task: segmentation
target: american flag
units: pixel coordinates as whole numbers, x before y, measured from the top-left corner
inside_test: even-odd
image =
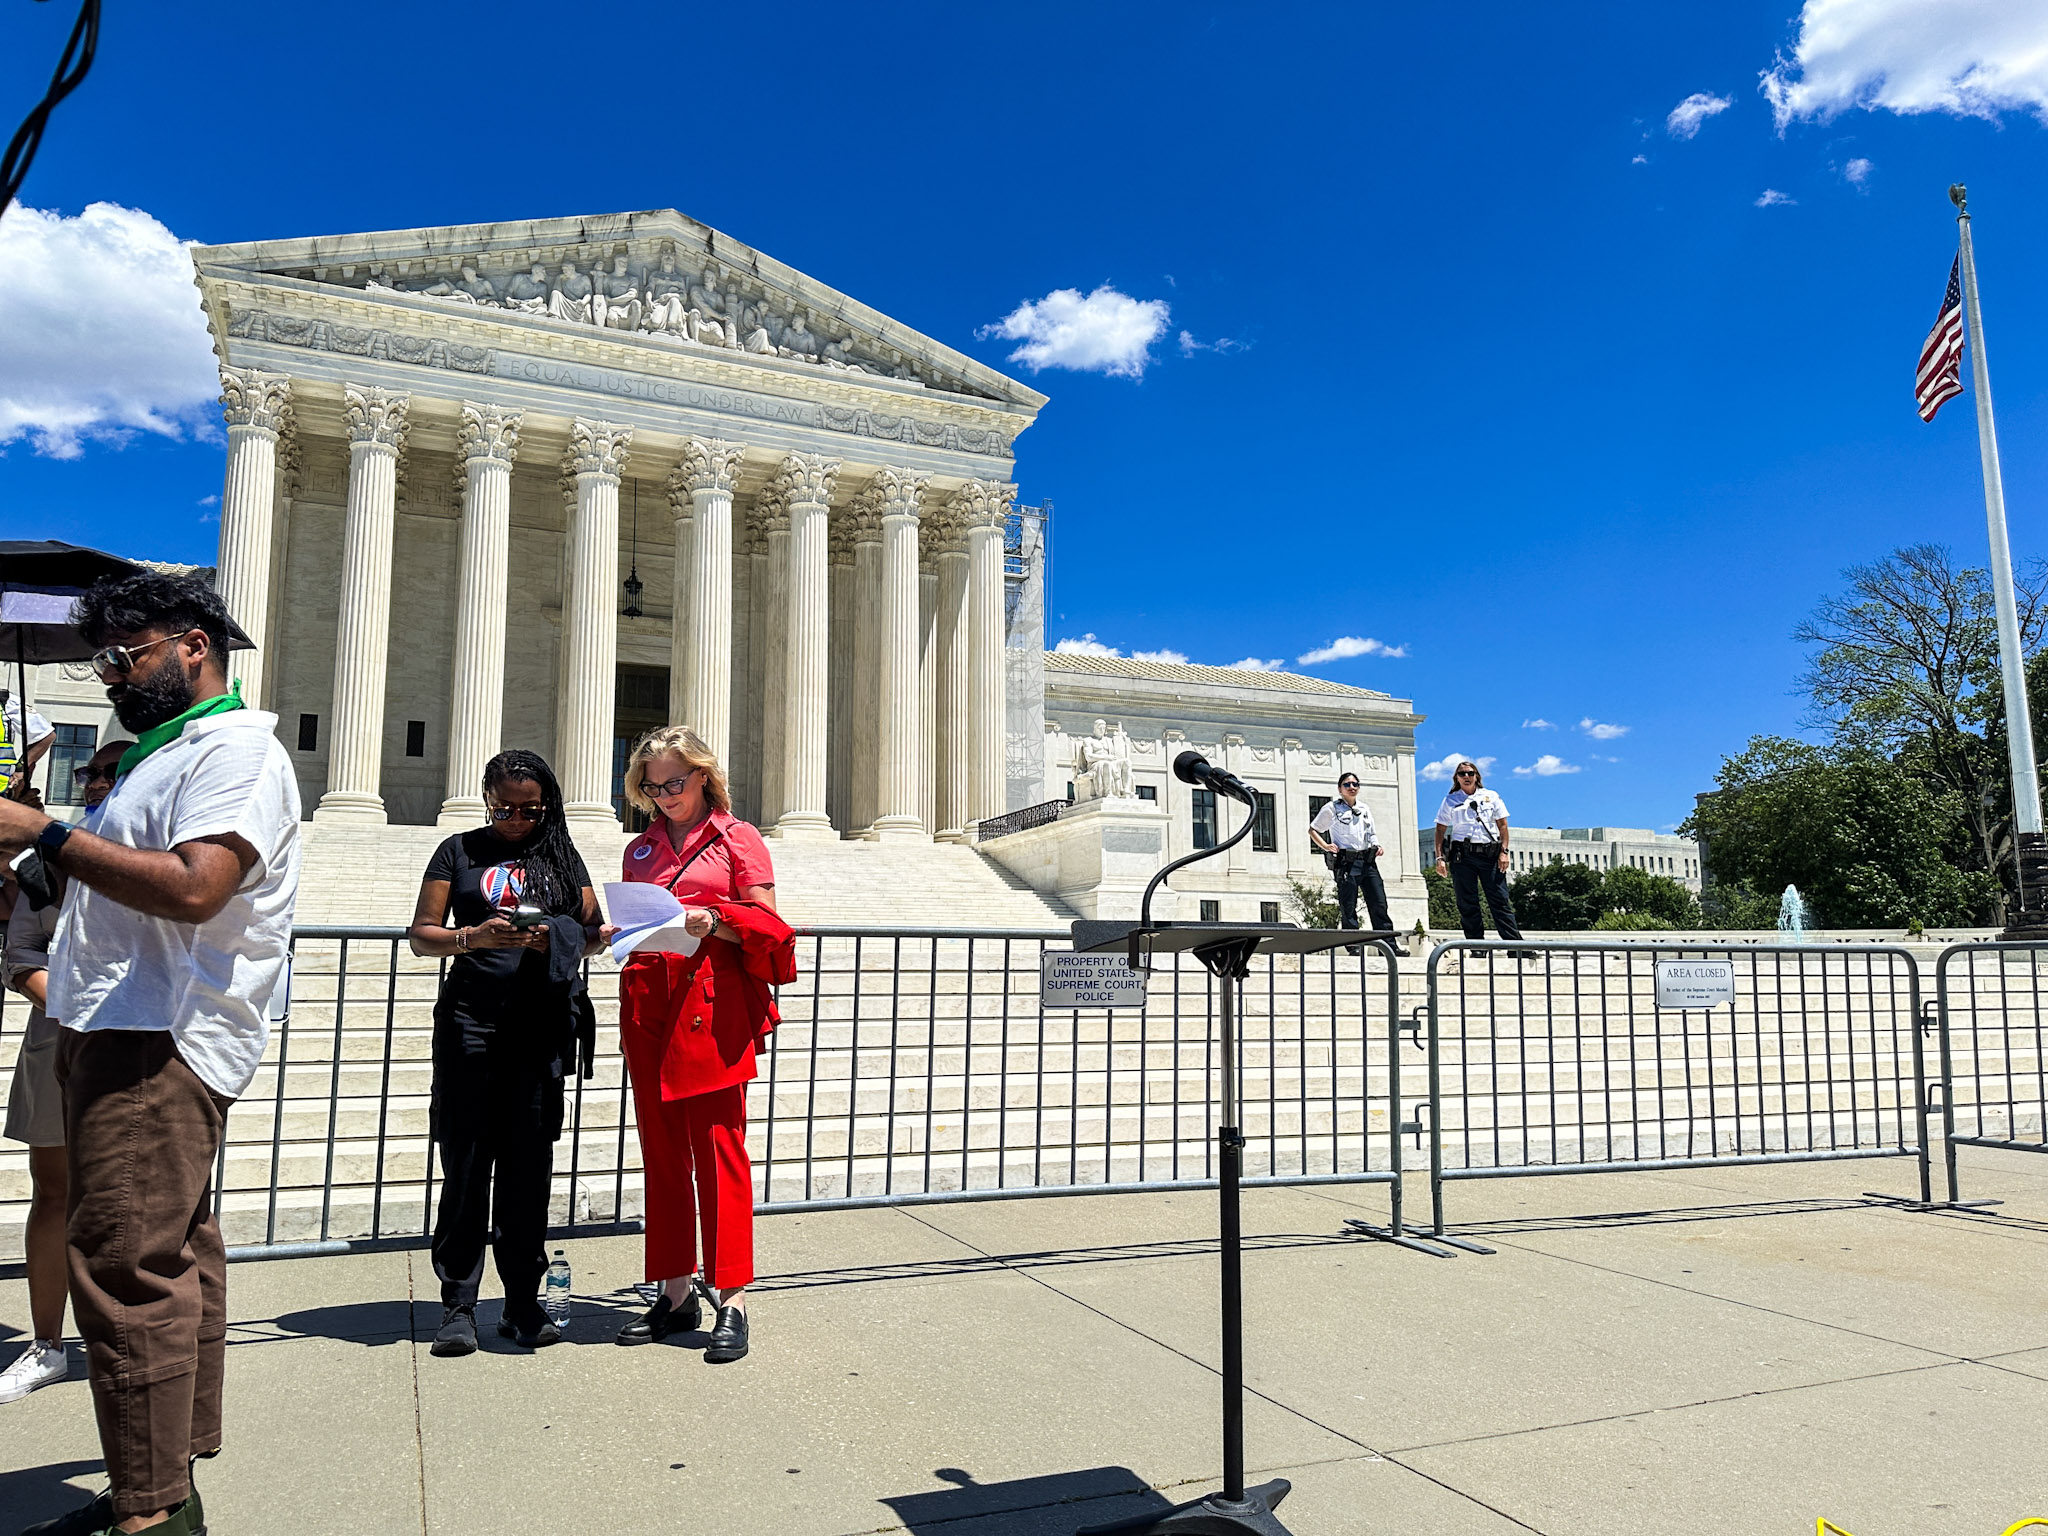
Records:
[[[1944,403],[1962,392],[1959,369],[1963,348],[1962,303],[1960,281],[1960,257],[1959,253],[1952,268],[1938,317],[1921,350],[1916,375],[1916,398],[1921,419],[1931,422]]]

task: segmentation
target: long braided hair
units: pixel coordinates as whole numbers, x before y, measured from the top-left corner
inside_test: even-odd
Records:
[[[545,814],[537,828],[517,848],[526,872],[529,900],[551,913],[581,914],[581,881],[577,874],[579,859],[563,815],[564,802],[559,783],[546,761],[539,754],[521,748],[499,752],[485,766],[481,783],[486,795],[515,779],[532,782],[541,789]]]

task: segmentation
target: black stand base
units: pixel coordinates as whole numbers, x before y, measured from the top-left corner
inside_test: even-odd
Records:
[[[1286,1479],[1278,1479],[1246,1489],[1243,1502],[1226,1500],[1220,1492],[1180,1506],[1161,1514],[1141,1516],[1133,1520],[1082,1527],[1075,1536],[1138,1536],[1142,1533],[1156,1533],[1160,1536],[1234,1536],[1238,1533],[1251,1533],[1255,1536],[1290,1536],[1273,1511],[1292,1489]]]

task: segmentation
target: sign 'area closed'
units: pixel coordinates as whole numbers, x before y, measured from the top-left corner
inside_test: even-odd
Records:
[[[1658,1007],[1684,1010],[1705,1009],[1734,1004],[1735,998],[1734,962],[1728,959],[1659,959],[1656,963],[1656,1002]]]
[[[1124,952],[1102,953],[1048,952],[1042,958],[1041,985],[1042,1007],[1049,1009],[1106,1008],[1139,1008],[1146,1002],[1146,973],[1130,969]]]

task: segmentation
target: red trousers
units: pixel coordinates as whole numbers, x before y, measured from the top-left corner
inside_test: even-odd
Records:
[[[753,1188],[745,1132],[746,1083],[679,1099],[663,1100],[657,1073],[634,1073],[632,1079],[645,1176],[645,1278],[652,1282],[688,1276],[698,1268],[698,1228],[702,1225],[702,1270],[706,1283],[722,1291],[753,1283]]]

